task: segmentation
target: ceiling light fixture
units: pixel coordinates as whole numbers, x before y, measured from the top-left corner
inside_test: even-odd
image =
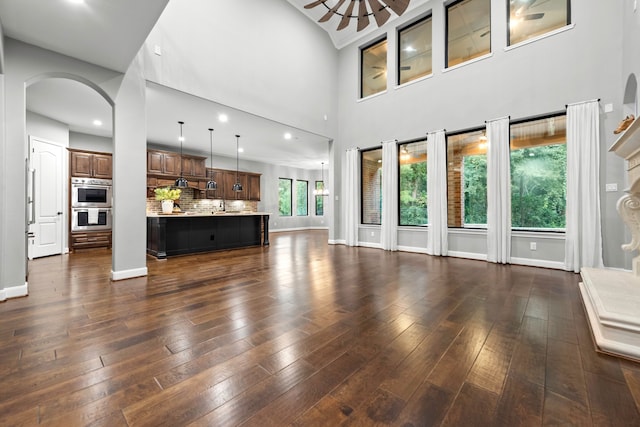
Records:
[[[84,2],[84,0],[67,0],[71,3],[78,4],[83,4]]]
[[[188,182],[183,176],[182,164],[183,146],[184,137],[183,136],[183,126],[184,122],[182,121],[178,121],[180,128],[180,135],[179,139],[180,143],[180,176],[175,182],[175,186],[179,188],[184,188],[188,187]]]
[[[288,132],[284,134],[284,137],[286,140],[290,140],[292,137],[291,133]]]
[[[220,122],[226,123],[227,121],[228,123],[228,116],[225,114],[220,114],[218,118]]]
[[[94,120],[93,121],[93,125],[98,126],[102,126],[102,124],[103,124],[101,120],[96,119]]]
[[[217,183],[213,178],[212,175],[206,184],[206,190],[215,190],[218,188]],[[210,137],[210,168],[213,168],[212,155],[212,150],[213,142],[212,136],[214,129],[210,128],[209,127]],[[213,171],[207,171],[212,174],[213,174]]]
[[[351,0],[343,11],[339,9],[345,4],[345,0],[339,0],[332,8],[327,4],[327,0],[317,0],[303,6],[306,9],[311,9],[322,4],[328,11],[317,21],[322,23],[328,21],[334,14],[342,17],[336,30],[340,31],[348,26],[352,18],[357,19],[357,32],[361,31],[369,25],[369,17],[373,15],[379,28],[385,24],[391,15],[388,9],[391,9],[397,16],[401,16],[408,8],[410,0],[383,0],[384,4],[377,0]],[[353,14],[356,1],[359,5],[357,13]]]
[[[235,135],[236,137],[236,183],[232,186],[232,191],[236,192],[240,192],[243,191],[243,187],[239,180],[239,176],[238,172],[239,168],[239,150],[238,152],[239,139],[240,135]]]
[[[316,196],[328,196],[329,194],[329,190],[325,187],[323,170],[324,168],[324,162],[322,162],[321,165],[321,179],[319,188],[317,188],[313,190],[313,194]]]

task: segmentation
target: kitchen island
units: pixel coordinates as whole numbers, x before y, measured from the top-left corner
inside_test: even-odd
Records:
[[[251,246],[269,246],[268,229],[269,213],[261,212],[227,212],[211,214],[179,213],[167,214],[147,214],[147,253],[161,259],[172,256]]]

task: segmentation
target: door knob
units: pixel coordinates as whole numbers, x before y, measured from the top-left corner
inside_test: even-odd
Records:
[[[64,213],[62,212],[57,212],[57,215],[61,215]]]

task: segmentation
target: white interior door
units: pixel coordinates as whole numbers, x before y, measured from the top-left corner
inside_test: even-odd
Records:
[[[30,142],[30,154],[31,168],[35,171],[33,177],[33,197],[34,204],[33,208],[34,218],[29,230],[32,237],[29,243],[29,259],[63,253],[63,205],[64,199],[63,176],[63,146],[31,137]]]

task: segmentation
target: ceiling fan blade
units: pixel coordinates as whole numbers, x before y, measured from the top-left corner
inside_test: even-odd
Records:
[[[378,0],[369,0],[369,5],[370,5],[375,19],[378,26],[379,27],[383,26],[390,17],[390,13],[385,6],[381,5]]]
[[[315,7],[326,2],[328,0],[318,0],[304,6],[305,9],[310,9]]]
[[[366,1],[360,0],[359,3],[359,9],[357,21],[357,30],[358,32],[365,28],[369,25],[369,21],[368,12],[366,5]]]
[[[488,30],[486,31],[481,34],[480,33],[480,37],[484,37],[489,34],[490,34],[490,32],[492,31]]]
[[[532,13],[534,14],[529,14],[524,16],[523,19],[524,20],[535,20],[540,19],[544,17],[545,13]]]
[[[372,79],[376,79],[383,75],[384,73],[385,72],[381,72],[377,74],[372,77]]]
[[[333,7],[324,15],[317,21],[319,22],[325,22],[329,20],[338,10],[346,0],[339,0],[337,4]]]
[[[383,0],[399,17],[401,15],[405,12],[409,5],[409,0]]]
[[[351,1],[346,10],[337,28],[338,31],[343,29],[347,27],[349,24],[356,0],[351,0]]]
[[[401,66],[400,69],[402,71],[406,71],[411,69],[411,66]]]
[[[386,67],[378,66],[374,66],[376,65],[372,66],[371,67],[371,68],[378,69],[382,69],[382,70],[386,69]]]

